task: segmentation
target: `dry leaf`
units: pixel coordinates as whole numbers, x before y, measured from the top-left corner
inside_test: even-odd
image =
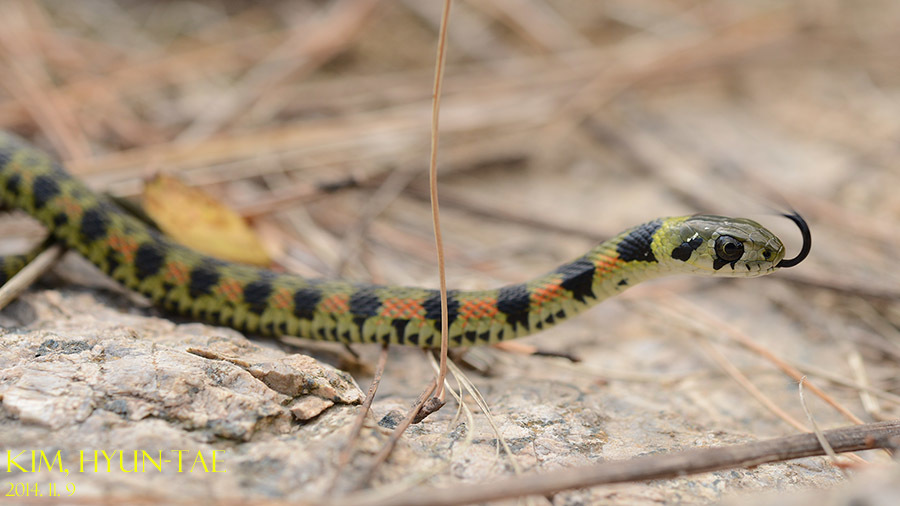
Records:
[[[262,266],[270,265],[271,260],[262,247],[259,238],[247,224],[244,219],[218,201],[200,190],[187,186],[176,178],[166,175],[158,175],[145,184],[143,195],[143,205],[146,212],[156,223],[164,233],[183,245],[220,259]]]

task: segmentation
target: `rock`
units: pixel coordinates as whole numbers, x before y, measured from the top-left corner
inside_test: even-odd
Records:
[[[312,396],[306,396],[295,400],[291,403],[289,408],[296,419],[302,421],[306,421],[319,415],[326,409],[334,405],[333,401]]]
[[[247,441],[261,428],[281,434],[291,431],[295,413],[302,412],[306,421],[336,403],[355,404],[364,396],[350,376],[306,356],[285,353],[250,342],[234,331],[190,324],[177,326],[165,320],[135,316],[97,305],[90,297],[51,291],[28,295],[12,308],[11,315],[33,315],[40,330],[17,328],[0,329],[0,345],[4,351],[0,360],[0,391],[4,413],[19,421],[54,430],[83,423],[99,409],[131,422],[151,418],[165,420],[181,430],[200,431],[208,437]],[[207,350],[203,356],[188,351]],[[251,366],[241,365],[241,361],[255,362]]]

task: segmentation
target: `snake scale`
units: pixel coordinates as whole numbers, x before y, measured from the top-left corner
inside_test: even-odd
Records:
[[[177,244],[97,194],[67,172],[47,154],[14,135],[0,132],[0,208],[20,208],[48,227],[50,239],[80,253],[113,279],[146,296],[162,310],[260,335],[289,335],[348,343],[387,343],[425,347],[440,347],[440,296],[437,290],[313,279],[218,260]],[[582,256],[530,281],[492,290],[448,291],[449,340],[452,345],[467,346],[489,344],[530,334],[560,322],[637,283],[660,276],[683,273],[737,277],[761,276],[798,263],[809,253],[810,237],[806,223],[795,213],[788,216],[802,229],[804,249],[793,259],[784,259],[785,248],[777,236],[749,219],[702,215],[656,219],[632,228],[600,244]],[[0,285],[25,265],[28,256],[0,258]]]

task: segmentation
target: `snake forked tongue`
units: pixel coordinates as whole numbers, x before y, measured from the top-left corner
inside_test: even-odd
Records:
[[[797,212],[782,214],[786,217],[794,222],[800,230],[803,242],[800,252],[793,258],[789,259],[784,259],[777,264],[776,267],[781,268],[793,267],[802,262],[809,254],[811,250],[811,233],[807,223]]]

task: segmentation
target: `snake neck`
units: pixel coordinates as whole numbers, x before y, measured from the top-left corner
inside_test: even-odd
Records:
[[[488,344],[529,335],[555,325],[640,282],[664,275],[666,259],[659,259],[654,251],[663,234],[658,233],[662,227],[678,222],[682,218],[672,218],[665,220],[657,220],[629,229],[617,236],[594,247],[584,255],[544,275],[526,282],[506,286],[496,290],[452,291],[448,292],[448,324],[451,344],[460,345]],[[425,330],[424,340],[417,336],[401,343],[430,347],[439,344],[439,294],[432,290],[404,289],[406,300],[423,300],[429,326],[433,326],[436,331]],[[386,296],[392,288],[381,288]]]
[[[581,257],[562,265],[553,271],[527,282],[502,288],[497,291],[498,309],[504,315],[512,337],[519,337],[539,331],[569,318],[630,287],[663,274],[661,263],[653,252],[654,236],[662,225],[662,220],[656,220],[625,231],[617,236],[594,247]],[[475,298],[489,296],[490,292],[474,293]]]

